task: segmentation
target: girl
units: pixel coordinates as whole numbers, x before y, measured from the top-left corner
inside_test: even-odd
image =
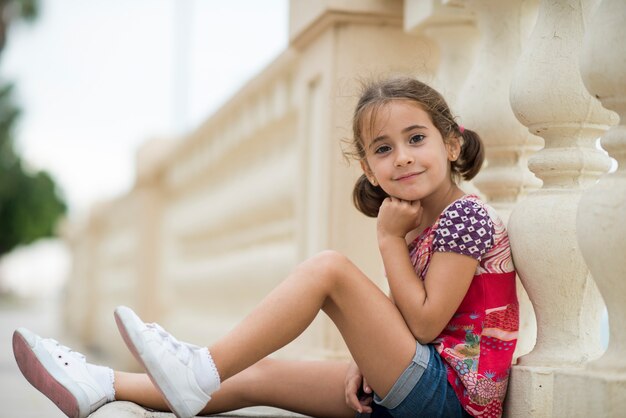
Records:
[[[367,85],[356,107],[353,123],[354,151],[364,172],[354,188],[354,202],[362,213],[377,218],[377,238],[391,294],[387,296],[346,257],[329,250],[301,263],[258,307],[231,332],[208,348],[180,342],[156,324],[145,324],[127,307],[116,308],[115,318],[125,342],[148,374],[124,373],[86,363],[83,356],[52,340],[41,338],[22,328],[15,331],[13,344],[16,361],[26,378],[71,417],[84,417],[111,400],[127,400],[154,409],[171,410],[179,417],[191,417],[199,412],[210,414],[255,405],[268,405],[319,417],[352,417],[355,412],[397,417],[425,417],[500,416],[518,330],[518,308],[515,290],[515,275],[504,225],[491,208],[474,195],[467,195],[455,184],[459,177],[469,180],[476,175],[483,161],[483,148],[479,136],[457,124],[443,98],[431,88],[411,78],[398,78]],[[335,322],[353,357],[353,362],[310,362],[273,360],[266,357],[294,339],[306,329],[321,309]]]

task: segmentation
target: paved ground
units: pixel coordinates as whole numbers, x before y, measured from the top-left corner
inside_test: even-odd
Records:
[[[12,418],[60,418],[65,416],[55,407],[53,403],[31,386],[22,376],[15,362],[12,350],[12,334],[15,328],[22,326],[26,327],[43,336],[54,338],[80,352],[79,346],[64,334],[60,322],[58,303],[52,298],[43,300],[29,301],[20,300],[0,295],[0,405],[2,405],[1,417]],[[99,414],[93,414],[95,418],[113,417],[162,418],[173,418],[174,414],[154,413],[148,412],[131,404],[121,402],[109,406]],[[257,417],[294,417],[298,416],[273,408],[251,408],[237,412],[234,416]],[[81,351],[85,354],[89,357],[89,353]]]

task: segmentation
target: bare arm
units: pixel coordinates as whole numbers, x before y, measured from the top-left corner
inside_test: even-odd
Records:
[[[432,257],[425,281],[418,278],[410,259],[408,250],[404,237],[419,219],[421,212],[418,202],[405,202],[391,198],[384,202],[379,215],[378,234],[379,247],[393,299],[414,336],[422,344],[429,343],[439,335],[461,303],[471,283],[478,261],[468,256],[452,253],[435,253]]]
[[[422,344],[429,343],[439,335],[461,303],[469,287],[478,261],[468,256],[452,253],[435,253],[432,257],[427,275],[424,281],[418,278],[410,261],[406,244],[402,238],[398,240],[385,240],[380,246],[390,288],[393,299],[415,338]]]

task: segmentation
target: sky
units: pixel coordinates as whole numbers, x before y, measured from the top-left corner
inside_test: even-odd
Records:
[[[16,146],[31,168],[48,170],[58,182],[70,207],[70,216],[87,211],[93,203],[122,194],[132,186],[136,150],[144,141],[155,138],[179,138],[199,125],[245,83],[286,49],[288,41],[288,0],[41,0],[40,17],[33,24],[19,23],[11,27],[7,46],[0,59],[0,80],[15,82],[18,102],[23,111],[16,133]]]

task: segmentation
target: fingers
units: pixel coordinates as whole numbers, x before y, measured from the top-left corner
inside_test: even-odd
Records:
[[[403,200],[396,197],[390,196],[389,196],[383,200],[383,204],[387,203],[388,204],[393,204],[400,205],[404,204],[408,206],[411,206],[416,208],[419,207],[421,208],[421,202],[418,200],[413,201]]]
[[[407,201],[399,199],[395,197],[386,197],[381,206],[381,210],[399,211],[402,213],[410,214],[414,216],[420,216],[423,209],[419,200],[413,201]]]
[[[361,409],[360,413],[372,413],[373,411],[371,405],[373,401],[373,396],[369,396],[360,400],[361,405]]]
[[[420,225],[422,217],[422,207],[420,201],[406,201],[393,197],[387,197],[383,202],[379,211],[377,224],[378,238],[395,237],[404,238],[406,234]]]
[[[372,413],[372,408],[370,407],[372,400],[372,396],[368,394],[364,396],[358,396],[363,393],[359,389],[360,383],[360,379],[355,378],[349,380],[346,384],[346,392],[345,390],[346,403],[350,408],[360,413]],[[371,388],[368,387],[369,393],[371,393]],[[365,392],[365,385],[362,391]]]
[[[370,386],[369,386],[365,377],[363,377],[362,388],[364,393],[368,395],[372,393],[372,390]]]
[[[346,404],[351,408],[359,412],[363,412],[357,395],[358,391],[358,383],[353,378],[346,386],[346,393],[345,391],[346,399]]]

